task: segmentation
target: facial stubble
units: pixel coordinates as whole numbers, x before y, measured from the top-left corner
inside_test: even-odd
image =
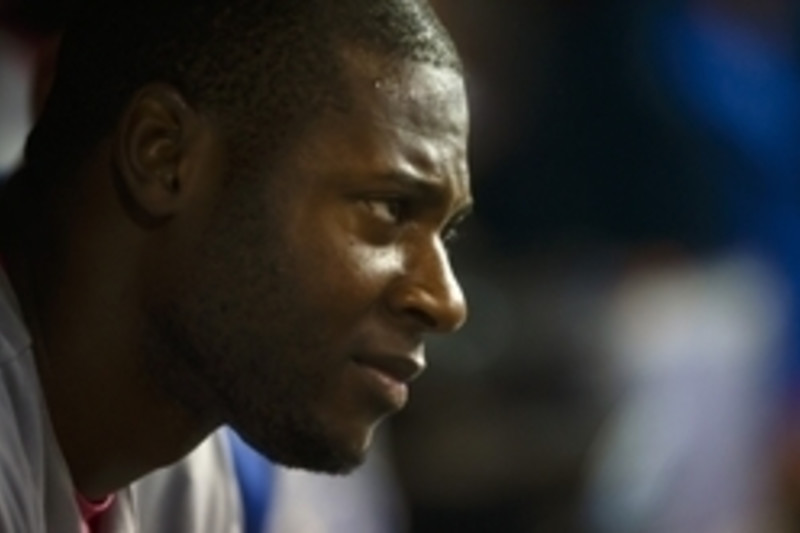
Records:
[[[328,383],[325,364],[328,341],[314,322],[318,317],[306,313],[304,288],[295,275],[299,266],[293,263],[293,246],[279,230],[282,213],[273,207],[265,210],[260,194],[246,193],[226,202],[199,242],[196,253],[178,271],[183,274],[149,306],[146,318],[146,367],[154,385],[200,421],[211,417],[232,426],[248,443],[275,462],[288,466],[330,473],[346,473],[363,461],[365,453],[338,442],[315,410]],[[298,363],[298,357],[307,362],[319,357],[318,366]]]

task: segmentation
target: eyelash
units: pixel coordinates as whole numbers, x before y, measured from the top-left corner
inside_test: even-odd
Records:
[[[398,197],[392,197],[388,198],[381,198],[366,200],[365,204],[372,214],[386,223],[395,226],[400,226],[404,223],[411,217],[413,206],[411,201],[407,199]],[[459,228],[454,225],[449,225],[442,230],[441,235],[442,241],[446,247],[450,247],[460,239],[461,235]]]
[[[442,241],[446,247],[450,247],[459,241],[461,237],[461,234],[458,228],[453,226],[445,228],[442,233]]]

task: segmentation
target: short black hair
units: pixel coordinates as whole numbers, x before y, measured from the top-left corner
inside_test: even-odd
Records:
[[[26,147],[26,165],[37,174],[68,173],[98,140],[112,130],[125,106],[138,88],[154,80],[174,85],[194,107],[232,119],[230,132],[237,147],[258,137],[262,146],[278,147],[301,124],[321,110],[338,84],[341,43],[354,44],[372,52],[461,70],[456,49],[425,0],[87,0],[75,14],[64,35],[57,73],[50,97]]]

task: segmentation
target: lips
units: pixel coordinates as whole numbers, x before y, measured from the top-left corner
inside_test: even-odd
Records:
[[[397,411],[403,408],[408,398],[408,384],[422,373],[425,367],[424,357],[421,349],[408,353],[399,354],[385,353],[371,353],[354,357],[354,361],[359,369],[367,389],[372,397],[378,400],[381,410]]]
[[[425,361],[420,349],[416,351],[419,353],[391,355],[393,354],[373,354],[356,356],[354,359],[357,364],[373,369],[385,375],[389,378],[399,383],[405,384],[409,383],[418,377],[425,370]]]

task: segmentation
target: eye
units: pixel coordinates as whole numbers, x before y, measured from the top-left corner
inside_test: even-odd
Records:
[[[463,232],[465,221],[471,212],[469,208],[461,210],[462,211],[449,220],[442,230],[440,236],[445,247],[449,248],[458,241],[460,240]]]
[[[452,226],[444,229],[441,236],[443,242],[447,247],[451,246],[455,243],[461,238],[461,234],[458,227]]]
[[[379,199],[373,199],[365,201],[365,205],[372,215],[384,222],[389,224],[396,225],[403,223],[408,217],[410,205],[407,200],[400,198],[381,198]]]
[[[453,247],[457,242],[461,240],[463,234],[461,226],[457,224],[452,224],[445,227],[441,233],[441,239],[445,247],[449,249]]]

